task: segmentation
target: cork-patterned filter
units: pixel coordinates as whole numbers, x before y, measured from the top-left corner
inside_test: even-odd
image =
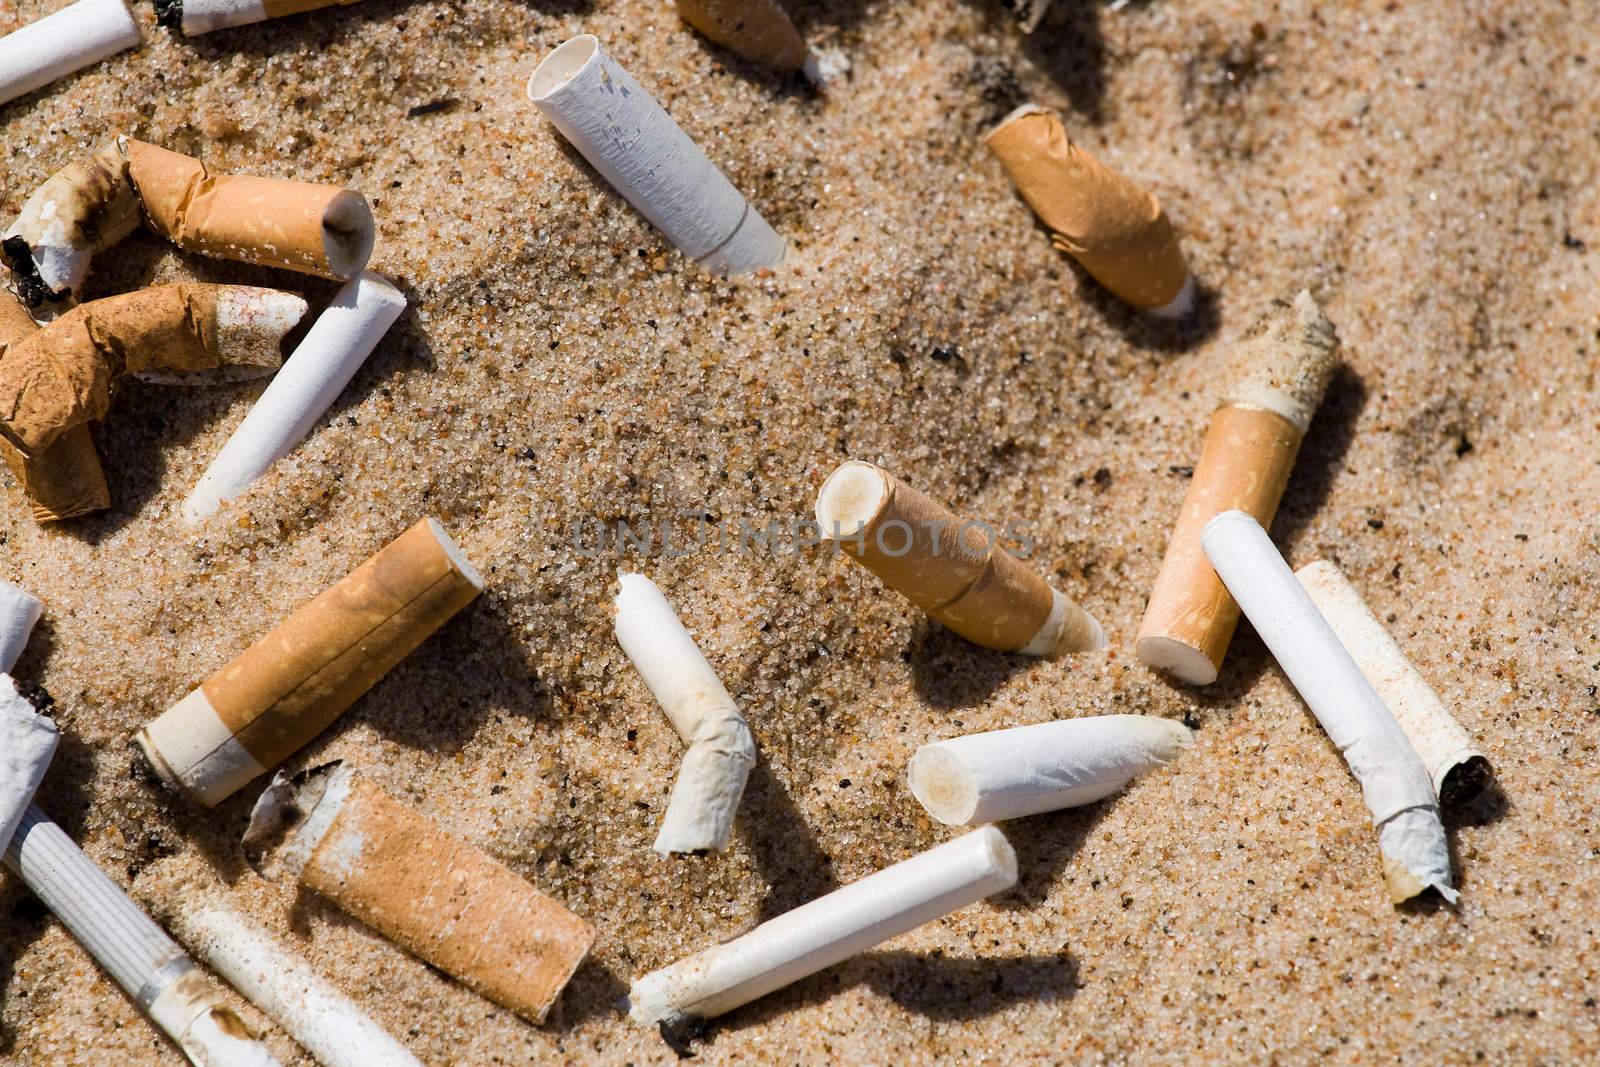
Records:
[[[676,7],[683,20],[714,42],[753,62],[784,72],[794,72],[802,67],[809,53],[807,45],[782,7],[774,0],[676,0]]]

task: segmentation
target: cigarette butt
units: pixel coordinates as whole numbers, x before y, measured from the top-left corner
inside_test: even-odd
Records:
[[[1193,284],[1175,232],[1155,196],[1111,169],[1069,139],[1057,115],[1032,104],[1014,110],[983,138],[1031,208],[1054,233],[1054,244],[1073,257],[1108,290],[1134,307],[1165,317],[1182,317],[1192,304]]]
[[[123,0],[80,0],[0,39],[0,106],[126,49],[137,47],[143,42],[136,25]]]
[[[388,280],[372,272],[364,272],[345,284],[320,316],[217,455],[181,508],[184,522],[199,523],[215,514],[224,502],[238,498],[276,462],[294,449],[335,401],[406,307],[406,299]]]
[[[737,274],[780,265],[786,253],[786,243],[643,87],[603,50],[596,36],[584,34],[566,41],[540,63],[528,82],[527,96],[598,172],[686,256],[721,274]]]
[[[801,70],[810,54],[810,50],[785,11],[775,0],[674,0],[680,17],[696,30],[717,44],[752,62],[781,72],[790,73]]]
[[[245,840],[246,856],[257,870],[290,874],[387,938],[492,1001],[535,1023],[541,1022],[594,943],[593,927],[481,850],[444,831],[427,818],[335,762],[289,778],[280,773],[257,804]]]
[[[125,373],[191,379],[198,373],[234,368],[256,373],[277,368],[279,342],[305,312],[305,302],[295,295],[258,287],[184,284],[158,286],[81,305],[9,348],[0,364],[0,433],[24,458],[38,458],[68,430],[103,417],[108,407],[110,386]]]
[[[1153,716],[1111,715],[1038,724],[964,736],[921,746],[908,765],[908,783],[915,798],[937,821],[955,826],[1001,821],[1091,803],[1120,791],[1137,775],[1168,763],[1192,743],[1192,731],[1181,723]]]
[[[48,768],[59,741],[59,730],[50,719],[38,713],[30,702],[20,694],[9,674],[0,673],[0,853],[9,845]],[[0,597],[5,595],[5,589],[0,587]]]
[[[754,740],[739,709],[658,587],[642,574],[622,574],[615,604],[615,636],[684,742],[689,745],[653,850],[659,854],[726,849],[749,773],[758,758]]]
[[[1311,599],[1401,727],[1426,768],[1442,806],[1469,804],[1487,785],[1492,775],[1488,760],[1449,711],[1338,567],[1330,561],[1317,561],[1294,572]]]
[[[66,306],[84,284],[93,256],[119,242],[139,227],[142,213],[116,136],[87,157],[74,161],[52,175],[31,194],[0,243],[6,262],[16,278],[18,296],[27,307]]]
[[[274,1067],[279,1062],[259,1043],[194,963],[97,865],[81,852],[61,828],[35,806],[29,806],[4,855],[5,865],[15,872],[138,1007],[175,1043],[195,1067]]]
[[[346,6],[359,0],[154,0],[158,24],[179,30],[187,36],[195,36],[221,29],[251,24],[332,6]]]
[[[24,649],[34,627],[42,613],[42,603],[19,587],[8,582],[0,581],[0,673],[9,673]]]
[[[135,740],[159,778],[172,789],[210,808],[311,741],[401,660],[481,592],[484,579],[434,519],[420,521],[332,587],[295,611],[271,632],[140,731]]]
[[[1017,877],[1016,856],[1001,831],[990,826],[969,833],[810,902],[765,923],[739,938],[713,947],[634,980],[628,996],[629,1016],[640,1025],[672,1024],[718,1016],[854,956],[882,942],[1014,885]]]
[[[1210,520],[1201,536],[1205,553],[1288,678],[1336,746],[1362,788],[1363,797],[1377,829],[1384,875],[1391,900],[1397,904],[1431,887],[1452,904],[1459,898],[1452,885],[1448,848],[1431,778],[1408,738],[1254,517],[1233,509]]]
[[[1239,617],[1239,608],[1204,555],[1200,535],[1211,518],[1227,510],[1243,510],[1265,526],[1272,522],[1302,440],[1337,362],[1337,334],[1308,292],[1303,291],[1290,302],[1278,301],[1238,344],[1230,368],[1231,386],[1212,419],[1144,615],[1136,647],[1141,662],[1192,686],[1214,683]]]
[[[851,460],[835,470],[820,489],[815,512],[822,538],[832,541],[940,623],[974,643],[991,648],[1050,658],[1068,653],[1107,647],[1102,628],[1080,607],[1049,586],[1034,570],[999,547],[996,531],[983,522],[961,520],[947,508],[872,464]]]
[[[245,175],[213,175],[202,161],[130,138],[121,141],[131,180],[152,229],[187,251],[342,280],[354,277],[366,266],[375,242],[374,220],[365,197],[353,191],[325,185]]]

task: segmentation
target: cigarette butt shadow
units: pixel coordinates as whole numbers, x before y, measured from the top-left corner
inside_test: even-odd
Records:
[[[31,991],[23,987],[12,988],[18,977],[16,969],[17,960],[47,931],[51,917],[48,908],[23,885],[19,878],[9,877],[0,880],[0,1002],[9,1006],[18,1003],[18,998]],[[4,1016],[0,1014],[0,1056],[9,1056],[15,1049],[15,1033]]]
[[[546,1028],[553,1031],[573,1029],[594,1018],[614,1016],[619,1002],[628,994],[628,987],[616,974],[591,956],[578,969],[555,1004],[545,1024]]]
[[[1119,332],[1133,345],[1165,354],[1177,354],[1194,350],[1216,335],[1221,325],[1221,313],[1216,291],[1202,280],[1195,278],[1194,304],[1189,313],[1179,319],[1164,319],[1134,308],[1104,288],[1072,256],[1062,255],[1078,279],[1080,296],[1106,323]],[[1036,220],[1036,224],[1047,234],[1049,230]]]
[[[1045,902],[1060,873],[1077,853],[1094,827],[1116,801],[1114,796],[1088,805],[1007,821],[1001,828],[1017,855],[1018,881],[1013,889],[990,898],[990,903],[997,909],[1011,911],[1030,910]]]
[[[1347,364],[1341,363],[1332,378],[1304,439],[1272,527],[1272,534],[1287,558],[1295,544],[1328,497],[1356,434],[1356,428],[1368,394],[1367,387]]]
[[[1106,45],[1099,25],[1105,5],[1094,0],[1054,0],[1039,26],[1032,33],[1021,36],[1022,52],[1032,64],[1045,73],[1065,93],[1073,108],[1091,123],[1098,125],[1103,119],[1103,104],[1106,91]]]
[[[1256,684],[1271,664],[1270,654],[1246,619],[1241,619],[1229,645],[1216,681],[1206,686],[1192,686],[1178,681],[1163,672],[1152,672],[1157,679],[1174,693],[1193,703],[1199,712],[1226,714],[1238,707],[1241,701]]]
[[[757,761],[748,778],[737,824],[768,889],[759,909],[759,921],[765,922],[840,887],[829,857],[780,782],[772,774],[764,756]]]
[[[26,680],[36,678],[42,674],[44,665],[48,660],[55,644],[55,629],[50,616],[49,604],[33,627],[27,643],[10,672],[19,687],[24,688],[27,684]]]
[[[1029,665],[1030,659],[1017,654],[1000,652],[977,646],[930,620],[924,620],[903,654],[908,662],[914,688],[925,702],[940,711],[953,711],[973,707],[986,702],[1014,675]]]
[[[135,777],[144,784],[148,795],[158,804],[160,813],[175,830],[202,853],[218,877],[231,886],[248,872],[241,844],[253,807],[270,780],[270,773],[259,777],[213,809],[207,810],[173,794],[146,770],[142,752],[130,744],[129,757],[133,764]]]

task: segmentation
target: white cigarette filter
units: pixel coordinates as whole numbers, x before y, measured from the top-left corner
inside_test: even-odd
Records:
[[[238,498],[275,463],[294,449],[328,410],[403,311],[407,300],[387,279],[373,272],[365,272],[345,284],[320,316],[217,455],[181,508],[186,523],[200,523],[216,513],[225,502]]]
[[[195,36],[221,29],[251,24],[332,6],[346,6],[359,0],[154,0],[158,24],[174,29],[180,29],[187,36]]]
[[[944,824],[958,826],[1000,821],[1091,803],[1122,790],[1135,776],[1168,763],[1193,743],[1192,731],[1179,722],[1145,715],[1110,715],[1032,725],[959,737],[922,746],[908,764],[908,782],[914,796],[932,816]]]
[[[1487,785],[1492,774],[1488,759],[1477,747],[1359,594],[1333,562],[1317,561],[1294,572],[1311,599],[1401,727],[1429,774],[1442,806],[1470,803]]]
[[[140,32],[123,0],[79,0],[0,39],[0,106],[115,54],[141,44]]]
[[[63,830],[36,807],[30,806],[5,853],[5,861],[118,985],[181,1050],[196,1067],[274,1067],[279,1062],[258,1042],[195,963],[96,865],[76,847]]]
[[[0,673],[8,673],[22,653],[42,612],[42,603],[19,587],[7,582],[0,581]]]
[[[852,460],[835,469],[819,491],[815,511],[821,537],[833,542],[941,624],[974,643],[993,649],[1050,658],[1069,653],[1101,649],[1108,646],[1101,625],[1078,605],[1050,586],[1036,571],[998,546],[998,531],[983,522],[962,520],[945,506],[870,463]]]
[[[992,826],[976,830],[810,902],[765,923],[746,934],[641,977],[632,983],[628,998],[629,1016],[640,1025],[672,1024],[718,1016],[850,958],[882,942],[1013,886],[1017,878],[1016,854],[1003,834]]]
[[[1213,518],[1203,530],[1202,545],[1218,574],[1313,714],[1342,754],[1361,787],[1379,837],[1384,873],[1391,901],[1402,902],[1432,887],[1453,904],[1458,898],[1452,883],[1447,844],[1430,775],[1399,725],[1257,521],[1244,511],[1232,510]]]
[[[29,701],[21,696],[9,674],[0,674],[0,852],[8,846],[49,766],[59,740],[58,730],[51,720],[37,712]]]
[[[688,746],[653,850],[660,854],[726,849],[736,812],[757,755],[756,744],[740,711],[657,586],[642,574],[622,574],[615,604],[615,636],[682,739]]]
[[[785,242],[639,83],[605,52],[597,38],[585,33],[564,43],[543,60],[531,76],[527,90],[529,98],[596,170],[685,255],[713,271],[730,275],[779,266],[787,252]]]
[[[196,910],[181,907],[174,910],[174,931],[195,954],[228,983],[281,1026],[325,1067],[420,1067],[420,1062],[355,1004],[310,967],[303,958],[230,909],[204,905]]]

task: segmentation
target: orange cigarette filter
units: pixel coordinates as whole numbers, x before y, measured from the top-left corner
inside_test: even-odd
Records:
[[[811,52],[784,9],[774,0],[674,0],[681,18],[706,37],[742,57],[765,67],[788,73],[801,70]]]

